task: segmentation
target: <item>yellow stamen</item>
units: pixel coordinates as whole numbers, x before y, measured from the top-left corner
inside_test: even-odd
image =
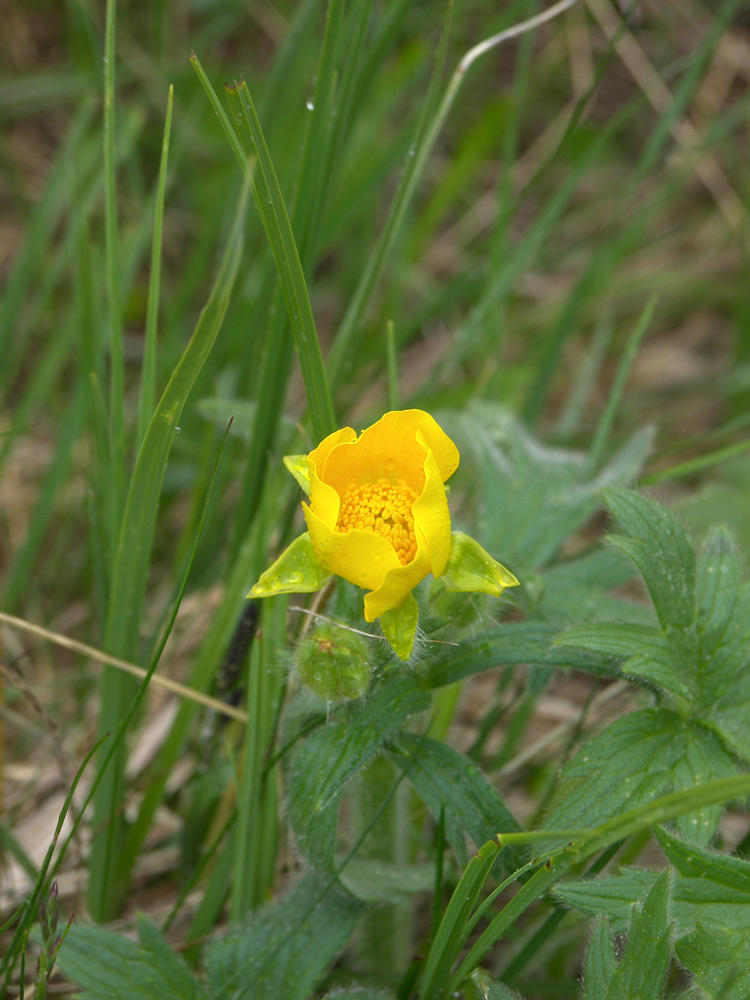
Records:
[[[416,493],[403,479],[394,483],[383,477],[375,483],[351,484],[343,496],[335,531],[345,534],[355,528],[381,535],[392,545],[403,566],[415,558],[417,547],[412,506],[417,497]]]

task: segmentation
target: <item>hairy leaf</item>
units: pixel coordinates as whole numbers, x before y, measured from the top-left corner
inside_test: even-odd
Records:
[[[675,935],[680,937],[693,932],[699,922],[705,926],[722,925],[742,930],[750,935],[750,861],[718,854],[684,843],[660,829],[658,836],[660,844],[675,871],[672,876],[669,912],[675,923]],[[627,929],[630,912],[634,904],[646,897],[659,876],[657,872],[625,869],[620,874],[558,885],[553,891],[558,898],[590,915],[605,915],[612,922],[614,931],[621,934]]]
[[[142,1000],[207,1000],[207,994],[182,960],[178,957],[159,932],[142,914],[137,920],[141,943],[140,947],[119,933],[102,928],[73,924],[61,948],[57,961],[66,976],[81,987],[80,1000],[131,1000],[134,996]]]
[[[655,1000],[660,995],[670,956],[670,936],[667,926],[667,909],[669,893],[669,875],[665,872],[655,879],[641,908],[632,910],[624,955],[618,967],[608,924],[604,921],[598,921],[587,955],[585,982],[585,1000]]]
[[[617,488],[603,490],[604,501],[626,536],[613,536],[612,542],[633,559],[642,573],[662,626],[687,627],[694,621],[696,577],[695,555],[689,537],[677,518],[672,512],[634,492]]]
[[[664,709],[646,709],[621,717],[584,746],[562,772],[562,795],[549,816],[546,825],[550,828],[593,827],[630,808],[634,808],[668,792],[693,787],[713,778],[727,777],[737,772],[732,759],[714,733],[697,723]],[[679,819],[679,830],[696,843],[706,843],[713,833],[720,815],[719,807],[704,808]]]
[[[206,949],[205,962],[208,986],[213,1000],[268,1000],[271,996],[288,1000],[306,1000],[348,939],[362,912],[363,906],[336,885],[327,889],[322,879],[312,871],[288,893],[255,913],[246,925],[235,929],[210,944]]]
[[[719,924],[705,926],[699,922],[695,931],[678,941],[675,948],[678,959],[694,974],[697,983],[711,1000],[746,1000],[750,993],[750,935],[746,929],[738,929]]]
[[[340,790],[347,780],[374,756],[385,741],[395,733],[406,719],[427,707],[430,700],[415,678],[409,675],[396,675],[389,678],[359,705],[351,707],[348,720],[327,725],[308,738],[297,753],[290,773],[288,805],[289,814],[300,848],[320,868],[331,871],[334,864],[335,834]]]
[[[511,623],[487,630],[478,636],[461,642],[458,648],[448,647],[430,659],[427,665],[425,680],[429,687],[440,687],[500,665],[529,664],[543,666],[566,667],[589,672],[601,676],[618,676],[620,671],[616,661],[580,649],[552,646],[558,630],[550,625],[530,621],[518,623]]]
[[[499,832],[514,832],[520,829],[518,823],[476,765],[447,745],[429,738],[424,739],[410,734],[403,734],[391,743],[390,750],[395,762],[403,767],[408,763],[408,779],[436,819],[443,811],[445,826],[445,836],[455,851],[462,868],[467,864],[466,833],[478,847]],[[507,868],[519,867],[517,852],[506,848],[500,855],[500,862]]]

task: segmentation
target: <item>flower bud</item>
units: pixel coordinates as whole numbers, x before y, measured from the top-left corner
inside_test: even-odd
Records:
[[[365,693],[369,684],[370,666],[369,652],[364,638],[355,633],[330,623],[319,623],[298,645],[295,656],[297,669],[303,684],[317,697],[333,703],[359,698]]]

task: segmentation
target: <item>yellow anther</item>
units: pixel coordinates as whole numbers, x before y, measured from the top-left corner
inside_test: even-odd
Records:
[[[418,498],[416,493],[403,479],[394,483],[382,477],[376,483],[350,484],[343,497],[335,530],[345,534],[354,528],[378,534],[387,539],[396,552],[401,563],[405,565],[415,557],[417,549],[412,504]]]

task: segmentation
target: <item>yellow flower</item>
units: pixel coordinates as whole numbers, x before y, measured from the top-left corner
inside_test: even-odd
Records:
[[[430,573],[441,578],[448,590],[484,591],[496,595],[519,581],[467,535],[452,532],[444,483],[459,466],[459,454],[456,446],[428,413],[414,409],[389,412],[358,436],[352,428],[344,428],[330,435],[306,456],[288,456],[284,461],[311,501],[302,504],[308,532],[298,538],[260,578],[248,596],[263,597],[286,592],[307,592],[321,588],[332,573],[368,591],[364,599],[364,615],[369,623],[379,618],[383,632],[399,657],[409,659],[417,626],[418,608],[411,590]]]
[[[329,571],[369,591],[364,600],[366,620],[370,622],[402,604],[412,589],[430,573],[439,577],[446,566],[450,550],[451,528],[444,483],[459,465],[459,451],[430,415],[420,410],[390,411],[358,437],[350,427],[333,433],[307,456],[310,484],[310,505],[302,505],[316,560]]]

